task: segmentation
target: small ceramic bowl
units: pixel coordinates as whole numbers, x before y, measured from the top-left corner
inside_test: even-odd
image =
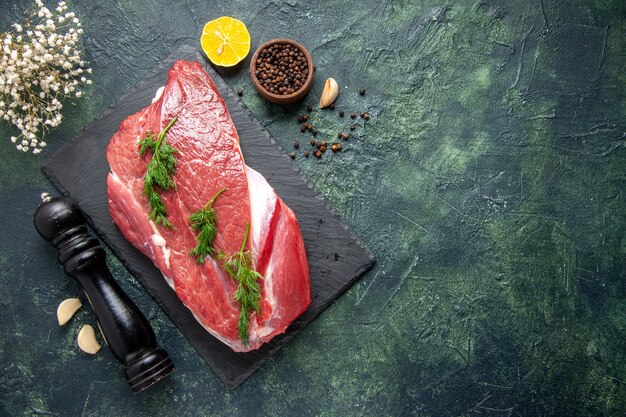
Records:
[[[270,40],[261,45],[255,52],[250,62],[250,75],[254,86],[257,91],[262,97],[271,102],[278,104],[290,104],[302,100],[310,90],[312,84],[314,73],[314,64],[311,56],[307,50],[301,44],[290,39],[282,38]],[[271,93],[262,86],[256,76],[256,63],[262,51],[266,48],[276,43],[283,44],[289,44],[297,48],[303,53],[307,60],[308,66],[308,76],[301,88],[293,93],[285,95]]]

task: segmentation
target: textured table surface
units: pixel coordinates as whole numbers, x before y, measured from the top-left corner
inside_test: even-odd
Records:
[[[618,416],[626,414],[626,200],[626,9],[623,1],[552,0],[482,1],[257,2],[161,1],[106,2],[70,0],[84,26],[86,56],[94,70],[94,84],[80,100],[67,104],[64,124],[49,136],[49,149],[37,156],[17,152],[8,139],[10,129],[0,124],[0,284],[0,307],[4,313],[0,326],[0,415],[105,416],[241,416],[254,415],[281,416],[474,416]],[[254,91],[245,66],[224,76],[231,88],[244,90],[242,99],[287,152],[296,138],[304,143],[295,116],[318,99],[325,77],[337,78],[342,90],[335,112],[313,112],[312,120],[321,133],[329,135],[347,127],[336,111],[368,112],[373,116],[365,127],[358,127],[342,153],[317,160],[298,155],[295,162],[378,257],[377,266],[234,392],[225,388],[151,298],[113,256],[108,261],[119,282],[150,319],[161,342],[176,362],[178,370],[168,381],[134,398],[107,348],[95,357],[84,356],[73,344],[80,323],[96,323],[86,308],[65,328],[57,327],[55,313],[59,300],[80,294],[77,286],[60,270],[54,250],[31,227],[40,192],[52,188],[38,168],[46,157],[105,110],[178,46],[197,40],[205,21],[229,14],[247,23],[255,46],[272,37],[291,37],[307,45],[317,64],[315,84],[306,102],[287,110],[263,102]],[[1,0],[0,31],[22,18],[30,2]]]

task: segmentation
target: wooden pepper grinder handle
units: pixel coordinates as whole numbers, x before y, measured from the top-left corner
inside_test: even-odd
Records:
[[[133,392],[137,393],[150,386],[174,371],[174,364],[164,349],[157,346],[154,331],[145,317],[112,277],[106,263],[106,253],[97,240],[88,233],[84,218],[75,200],[67,197],[52,198],[48,193],[42,193],[43,201],[34,214],[34,225],[39,234],[54,245],[58,251],[58,259],[67,274],[75,278],[82,287],[97,317],[100,328],[108,346],[114,355],[125,367],[124,374]]]

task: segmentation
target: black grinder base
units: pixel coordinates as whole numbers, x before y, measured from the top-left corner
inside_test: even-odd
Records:
[[[168,375],[175,370],[174,364],[165,350],[161,348],[158,348],[143,356],[131,364],[125,367],[124,374],[129,385],[133,392],[137,394]]]

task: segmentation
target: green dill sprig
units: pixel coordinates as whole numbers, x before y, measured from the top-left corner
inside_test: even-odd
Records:
[[[261,274],[251,269],[252,261],[252,256],[250,251],[246,251],[245,248],[249,232],[250,224],[247,222],[241,250],[231,255],[220,254],[219,256],[224,262],[224,269],[232,279],[236,281],[238,285],[233,297],[240,305],[240,312],[238,324],[238,335],[244,346],[247,346],[249,338],[249,322],[251,313],[255,311],[260,315],[260,307],[261,297],[260,286],[258,280],[263,279]]]
[[[195,258],[199,264],[204,264],[206,257],[209,256],[214,257],[214,250],[213,243],[217,233],[217,214],[212,205],[220,194],[228,189],[222,187],[203,208],[191,214],[190,219],[191,225],[194,230],[199,231],[197,238],[197,244],[190,254]]]
[[[167,191],[176,187],[172,177],[175,173],[176,159],[174,154],[178,152],[177,149],[169,145],[165,139],[167,133],[177,120],[175,116],[162,132],[155,138],[151,132],[144,138],[139,141],[140,148],[139,151],[140,156],[144,156],[149,151],[153,152],[152,158],[147,167],[144,179],[144,185],[143,194],[147,196],[151,210],[149,218],[157,224],[161,224],[172,229],[173,225],[167,220],[167,211],[158,190]]]

